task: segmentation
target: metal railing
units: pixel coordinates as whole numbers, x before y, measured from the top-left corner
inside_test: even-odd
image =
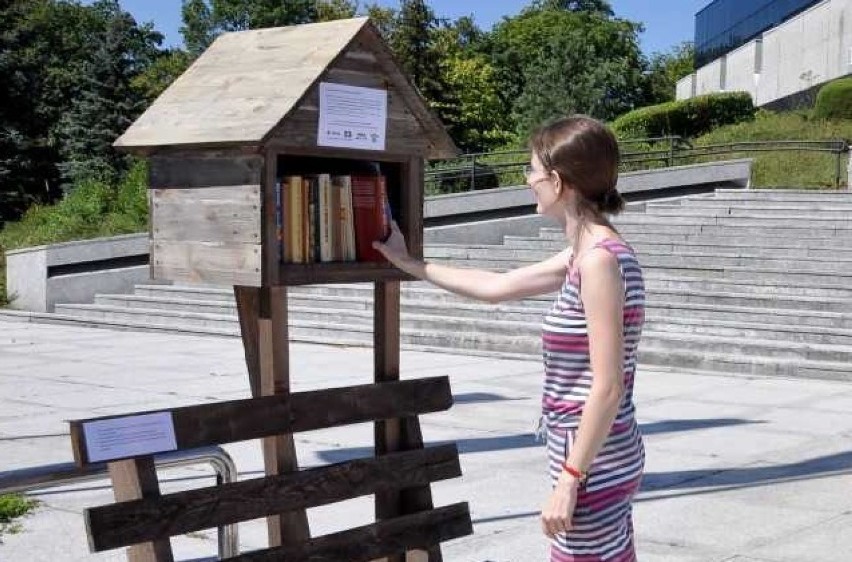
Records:
[[[0,472],[0,494],[23,493],[72,484],[103,479],[108,476],[107,463],[92,464],[82,469],[73,463],[59,463]],[[206,463],[212,466],[216,474],[216,485],[235,482],[237,478],[237,468],[232,458],[222,447],[213,446],[159,454],[154,457],[156,467],[160,469],[177,468]],[[238,528],[236,524],[218,527],[218,554],[220,560],[239,555]]]
[[[850,143],[842,139],[815,141],[786,140],[737,142],[694,146],[688,140],[678,136],[658,137],[626,140],[620,142],[622,171],[635,170],[645,167],[673,166],[708,157],[727,157],[752,153],[779,152],[800,152],[830,154],[835,156],[834,187],[840,187],[843,177],[843,157],[850,153]],[[509,150],[486,153],[467,154],[453,159],[432,161],[425,174],[426,185],[454,185],[454,191],[463,191],[508,185],[518,185],[523,182],[521,174],[524,165],[528,163],[529,150]]]

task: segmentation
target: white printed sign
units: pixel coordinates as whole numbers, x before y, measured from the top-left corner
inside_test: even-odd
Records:
[[[320,86],[320,95],[317,144],[321,146],[326,146],[374,150],[384,150],[387,124],[387,94],[386,90],[322,82]]]
[[[87,422],[83,424],[83,429],[89,462],[98,462],[170,451],[177,449],[173,420],[170,412],[167,411]]]

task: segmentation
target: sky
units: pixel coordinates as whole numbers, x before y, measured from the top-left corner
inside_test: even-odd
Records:
[[[711,0],[610,0],[616,16],[644,23],[645,31],[640,37],[642,50],[647,55],[657,52],[663,52],[684,41],[694,39],[694,14],[708,4]],[[482,29],[488,29],[503,17],[516,14],[525,6],[529,4],[529,0],[428,0],[437,16],[452,19],[465,15],[473,15],[476,22]],[[181,24],[180,6],[182,0],[119,0],[122,7],[133,15],[139,23],[153,21],[155,28],[165,35],[165,46],[178,46],[183,43],[179,31]],[[360,4],[376,2],[382,6],[397,7],[400,0],[371,0]],[[88,0],[83,3],[92,3]]]

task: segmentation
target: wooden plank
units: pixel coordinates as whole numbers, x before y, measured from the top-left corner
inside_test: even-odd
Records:
[[[261,289],[254,287],[234,286],[234,291],[246,362],[252,397],[260,397],[260,370],[258,349],[258,326],[260,299],[259,294]]]
[[[399,380],[400,303],[400,282],[376,282],[374,290],[374,379],[376,383]],[[378,456],[402,450],[400,418],[377,420],[374,424],[375,455]],[[393,518],[401,513],[399,489],[375,493],[375,513],[378,520]],[[404,553],[395,553],[388,558],[388,562],[404,562]]]
[[[257,155],[247,155],[235,153],[231,156],[226,156],[199,151],[194,155],[176,156],[154,155],[149,160],[149,187],[153,189],[162,188],[184,188],[234,186],[260,186],[263,158]]]
[[[261,390],[261,396],[273,396],[280,400],[287,418],[293,415],[290,406],[288,322],[287,313],[287,296],[286,289],[281,287],[264,287],[261,291],[261,316],[259,320],[259,355]],[[291,432],[284,433],[267,437],[263,441],[263,450],[266,476],[285,475],[299,470],[294,439]],[[270,546],[300,542],[309,538],[310,534],[306,512],[302,509],[297,511],[289,510],[280,514],[268,514],[268,534]]]
[[[459,151],[447,132],[445,127],[414,88],[409,78],[403,74],[395,61],[390,49],[381,38],[377,31],[371,24],[363,28],[357,36],[356,40],[376,55],[378,63],[382,66],[389,81],[398,89],[405,100],[406,104],[414,113],[418,120],[424,127],[425,136],[429,139],[427,144],[428,150],[424,155],[429,158],[450,158],[458,155]]]
[[[330,262],[326,263],[304,264],[279,264],[279,284],[290,286],[330,283],[372,282],[377,280],[388,281],[395,281],[402,280],[411,281],[416,279],[386,262]]]
[[[153,240],[151,244],[151,268],[155,279],[200,283],[207,283],[231,285],[260,286],[261,282],[261,244],[227,244],[208,242]]]
[[[159,202],[155,198],[151,207],[152,239],[157,240],[214,242],[226,244],[261,244],[261,208],[258,203],[238,204],[232,201],[189,201],[178,204]]]
[[[259,438],[285,433],[295,433],[390,418],[405,417],[446,410],[453,404],[448,377],[429,378],[299,392],[286,396],[268,396],[169,409],[175,428],[175,439],[178,450]],[[79,438],[72,442],[79,465],[87,465],[86,442],[78,427],[90,421],[119,418],[124,416],[107,416],[70,422],[72,432],[76,432]],[[155,410],[131,415],[150,413],[165,410]]]
[[[211,142],[259,142],[289,111],[316,79],[340,54],[360,29],[367,25],[366,19],[349,19],[319,24],[256,30],[221,35],[146,111],[115,144],[119,147],[129,148]]]
[[[263,236],[262,249],[262,261],[264,265],[262,273],[262,284],[267,287],[278,284],[278,265],[281,260],[281,234],[279,230],[279,220],[275,213],[279,211],[277,203],[277,154],[267,150],[265,154],[265,163],[262,181],[262,187],[263,199],[261,224]],[[279,343],[283,346],[287,346],[287,339]],[[283,297],[286,299],[286,292]]]
[[[366,562],[392,554],[421,549],[427,546],[471,534],[472,526],[467,503],[459,503],[430,511],[401,517],[316,538],[299,545],[268,549],[247,553],[231,559],[235,562],[279,562],[283,560],[290,562]]]
[[[403,168],[404,180],[402,194],[402,214],[400,226],[405,236],[410,255],[419,259],[423,258],[423,247],[424,225],[423,213],[424,199],[424,163],[422,158],[410,158]]]
[[[136,459],[108,463],[108,469],[113,488],[116,501],[124,502],[146,498],[155,498],[159,496],[159,487],[153,457],[148,456]],[[128,562],[173,562],[173,556],[169,539],[164,537],[130,547],[127,552]],[[89,532],[90,539],[94,536]]]
[[[277,476],[271,476],[165,495],[161,497],[131,501],[91,508],[84,511],[93,551],[101,551],[255,519],[272,514],[325,505],[374,493],[378,490],[405,488],[456,477],[462,475],[456,445],[444,445],[436,447],[372,458],[354,460]]]

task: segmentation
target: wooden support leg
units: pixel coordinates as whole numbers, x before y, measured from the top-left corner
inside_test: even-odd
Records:
[[[374,297],[374,378],[375,383],[399,380],[400,344],[400,281],[376,282]],[[380,455],[392,452],[423,448],[423,442],[418,417],[401,419],[379,420],[374,424],[375,444],[375,455]],[[418,488],[376,494],[375,501],[376,518],[380,520],[431,509],[433,505],[429,485]],[[409,552],[405,557],[399,556],[387,558],[388,562],[442,562],[442,557],[439,545],[435,545],[428,553],[419,551]]]
[[[119,502],[159,496],[159,488],[153,456],[113,462],[107,464],[114,491],[115,499]],[[127,553],[129,562],[173,562],[173,555],[169,538],[159,540],[129,547]]]
[[[277,287],[257,289],[237,287],[235,291],[249,375],[253,396],[288,395],[290,391],[289,378],[289,348],[287,318],[287,302],[286,287]],[[306,512],[302,510],[268,517],[269,546],[277,546],[309,540],[310,536]],[[294,440],[292,434],[263,438],[263,450],[266,475],[275,475],[298,470],[298,465]]]

